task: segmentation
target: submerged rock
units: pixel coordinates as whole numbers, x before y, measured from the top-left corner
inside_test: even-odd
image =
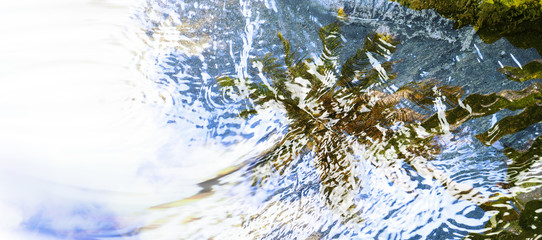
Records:
[[[431,9],[435,10],[444,17],[454,20],[454,27],[459,28],[471,24],[485,43],[492,43],[503,37],[509,41],[515,46],[524,49],[534,47],[542,54],[542,2],[535,0],[517,0],[511,1],[495,0],[470,1],[450,0],[432,0],[428,1],[410,0],[395,0],[405,6],[416,10]]]
[[[362,24],[378,28],[385,29],[399,36],[403,39],[420,38],[426,38],[434,40],[443,40],[449,43],[461,43],[461,50],[465,50],[471,48],[474,32],[469,29],[461,29],[459,30],[454,28],[454,21],[445,18],[441,16],[435,11],[430,9],[419,11],[405,7],[396,2],[384,0],[346,0],[342,1],[334,0],[323,0],[321,4],[332,10],[339,8],[344,8],[344,12],[348,15],[348,21],[352,24],[362,23]]]

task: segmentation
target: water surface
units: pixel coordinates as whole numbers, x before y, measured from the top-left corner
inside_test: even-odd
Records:
[[[10,15],[13,25],[4,24],[7,33],[18,34],[1,44],[17,47],[6,52],[1,73],[7,78],[2,96],[2,131],[9,135],[0,139],[6,150],[2,150],[2,191],[9,195],[0,199],[15,223],[7,224],[6,233],[14,238],[73,239],[460,239],[472,232],[482,232],[491,215],[471,201],[458,199],[437,180],[425,177],[405,162],[398,161],[382,165],[371,162],[370,146],[346,141],[341,146],[355,149],[349,159],[358,185],[348,193],[358,212],[355,220],[346,220],[322,195],[323,189],[314,151],[299,151],[281,173],[264,159],[288,132],[292,121],[280,107],[268,107],[247,118],[239,118],[237,114],[252,103],[243,96],[219,86],[218,77],[255,78],[258,73],[252,60],[269,53],[278,58],[285,56],[278,32],[290,41],[293,51],[318,58],[322,48],[317,29],[337,20],[337,8],[343,8],[349,17],[343,27],[344,59],[363,43],[365,36],[373,31],[390,33],[402,41],[390,59],[398,62],[393,66],[398,78],[377,87],[382,92],[391,93],[408,82],[434,78],[445,84],[462,86],[466,94],[495,92],[505,89],[521,89],[531,84],[513,82],[497,71],[501,64],[515,66],[541,57],[534,49],[517,49],[504,39],[485,45],[470,27],[454,29],[452,22],[431,11],[417,12],[387,1],[297,1],[275,0],[251,1],[150,1],[123,4],[102,1],[73,3],[8,5],[30,17]],[[471,187],[485,197],[506,191],[497,185],[506,181],[507,159],[502,150],[506,146],[526,148],[525,140],[540,136],[541,126],[536,124],[517,134],[503,138],[491,146],[485,146],[474,137],[513,112],[502,111],[490,116],[468,121],[456,130],[435,139],[442,151],[427,163],[457,183]],[[437,112],[444,105],[436,103],[423,113]],[[405,102],[400,106],[416,108],[412,103]]]

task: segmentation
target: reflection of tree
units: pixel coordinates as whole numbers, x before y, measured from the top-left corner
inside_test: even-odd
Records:
[[[524,111],[518,114],[503,118],[487,131],[476,136],[483,144],[490,145],[505,135],[516,133],[542,120],[541,110],[542,84],[536,83],[520,91],[506,90],[490,94],[472,94],[460,101],[463,91],[460,87],[440,86],[436,80],[428,80],[406,84],[393,93],[385,93],[374,88],[381,83],[395,78],[390,58],[399,42],[390,34],[370,33],[361,47],[339,67],[340,54],[343,43],[340,33],[340,22],[320,28],[319,35],[324,47],[320,59],[300,58],[293,52],[289,42],[279,33],[285,52],[284,66],[269,54],[253,61],[259,79],[236,79],[225,76],[218,79],[222,88],[231,90],[250,99],[249,107],[240,112],[240,116],[247,117],[258,112],[259,108],[278,106],[284,109],[290,121],[288,131],[274,150],[267,154],[266,159],[282,174],[294,159],[306,153],[313,153],[316,167],[321,181],[321,192],[326,202],[332,209],[339,210],[344,217],[353,217],[357,207],[348,195],[356,191],[360,186],[359,180],[352,174],[356,144],[364,145],[368,153],[364,157],[376,166],[384,169],[389,180],[401,186],[402,180],[397,174],[398,163],[405,162],[414,168],[421,176],[437,180],[456,198],[473,202],[488,211],[493,210],[510,216],[510,207],[496,207],[501,200],[488,200],[471,187],[454,181],[444,172],[426,163],[439,152],[439,147],[434,141],[433,136],[455,129],[468,120],[493,114],[504,109]],[[409,108],[400,108],[399,103],[404,100],[412,102],[422,107],[434,104],[451,106],[452,108],[427,117]],[[533,146],[532,150],[522,153],[508,149],[508,156],[519,158],[511,167],[517,165],[526,166],[533,163],[533,159],[520,156],[535,156],[539,148]]]
[[[437,179],[451,189],[465,190],[465,187],[453,182],[442,172],[427,165],[426,161],[439,151],[432,139],[432,135],[420,129],[417,122],[424,119],[423,115],[409,108],[397,107],[401,101],[408,100],[421,106],[432,104],[439,99],[450,105],[455,105],[462,94],[461,87],[440,86],[436,80],[429,80],[405,85],[393,93],[384,93],[373,88],[383,81],[394,79],[396,75],[391,72],[393,63],[389,60],[399,41],[389,34],[370,33],[361,47],[339,67],[340,54],[343,43],[340,31],[340,23],[336,23],[320,28],[319,35],[324,47],[319,59],[297,57],[291,49],[290,43],[279,32],[279,36],[285,51],[285,67],[269,54],[262,58],[257,58],[253,65],[258,69],[259,79],[235,79],[225,76],[218,80],[222,88],[236,91],[239,95],[248,97],[253,103],[239,114],[246,117],[257,112],[258,108],[276,105],[284,109],[290,120],[288,131],[276,149],[269,154],[267,158],[279,172],[284,172],[293,159],[307,152],[314,153],[316,167],[319,173],[322,186],[321,192],[326,202],[331,208],[340,210],[343,216],[349,216],[357,208],[348,195],[359,187],[359,182],[352,172],[354,158],[353,153],[355,144],[364,144],[372,154],[369,160],[377,166],[401,165],[392,163],[403,161],[408,163],[425,176]],[[392,174],[387,177],[397,183],[401,182]],[[405,124],[410,127],[400,127]]]

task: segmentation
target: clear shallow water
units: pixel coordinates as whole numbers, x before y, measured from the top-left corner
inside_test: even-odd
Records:
[[[514,56],[522,65],[540,56],[533,50],[518,50],[502,39],[491,45],[483,44],[469,27],[453,30],[452,23],[431,12],[416,13],[391,3],[321,1],[213,1],[209,2],[147,1],[136,5],[113,6],[105,3],[96,5],[96,13],[109,12],[110,21],[99,22],[93,14],[83,17],[69,15],[74,10],[51,7],[51,12],[60,11],[79,21],[72,28],[60,27],[51,31],[66,32],[70,29],[101,29],[95,36],[91,33],[72,43],[73,49],[86,49],[85,54],[62,55],[60,64],[48,58],[43,59],[50,91],[72,93],[38,105],[61,107],[43,110],[38,125],[30,120],[17,123],[20,129],[11,130],[10,137],[26,133],[28,137],[11,144],[15,150],[2,153],[9,160],[19,159],[20,164],[6,161],[3,176],[6,193],[18,193],[2,199],[3,206],[17,221],[8,226],[19,235],[56,239],[308,239],[460,239],[470,232],[481,231],[490,216],[471,202],[455,198],[436,180],[424,177],[403,162],[394,162],[377,167],[368,160],[371,154],[365,146],[349,142],[354,148],[352,171],[360,183],[350,194],[360,213],[357,221],[346,221],[322,199],[322,185],[312,152],[304,152],[296,156],[281,175],[262,159],[288,131],[289,120],[279,108],[270,108],[247,119],[238,118],[236,114],[248,104],[247,100],[218,86],[217,77],[227,75],[243,78],[256,75],[250,59],[271,52],[278,57],[284,52],[276,34],[279,30],[299,52],[318,55],[321,48],[316,29],[335,20],[337,7],[344,7],[351,17],[348,25],[343,28],[346,45],[345,55],[352,54],[371,30],[391,32],[402,40],[392,59],[402,61],[395,66],[398,77],[384,92],[412,81],[431,77],[441,79],[444,83],[463,86],[468,93],[477,92],[485,93],[506,89],[520,89],[528,85],[512,82],[496,71],[500,63],[515,66]],[[430,164],[448,175],[453,181],[472,186],[485,197],[503,190],[495,185],[505,180],[507,159],[502,153],[502,145],[524,146],[523,139],[539,136],[540,126],[536,125],[517,135],[503,139],[492,147],[486,147],[472,136],[492,126],[491,116],[470,121],[457,131],[438,140],[442,151]],[[3,103],[16,109],[27,107],[29,113],[36,114],[38,98],[13,105],[13,93]],[[82,39],[98,39],[91,43],[103,52],[92,58],[92,47],[84,48]],[[96,62],[100,67],[74,62],[78,58]],[[33,75],[11,74],[23,79],[38,79],[38,71]],[[72,75],[83,75],[82,80],[70,81]],[[50,69],[71,69],[67,74]],[[101,71],[108,77],[87,74]],[[35,149],[26,154],[20,154],[23,148]],[[45,96],[38,90],[27,95]],[[70,52],[65,48],[57,47],[58,52]],[[390,181],[390,175],[397,176],[398,181]],[[31,63],[28,68],[35,69],[38,63]],[[19,122],[11,117],[5,123]],[[6,184],[15,178],[17,184]],[[17,89],[26,89],[22,83]],[[505,117],[499,113],[494,118]]]

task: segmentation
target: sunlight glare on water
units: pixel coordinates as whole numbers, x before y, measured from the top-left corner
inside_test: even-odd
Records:
[[[126,34],[137,29],[130,18],[135,8],[133,1],[34,1],[2,2],[2,30],[0,68],[2,82],[0,102],[2,107],[0,121],[1,133],[1,207],[6,215],[2,217],[2,227],[7,234],[16,234],[3,239],[24,239],[51,236],[60,238],[77,236],[123,226],[116,217],[143,209],[153,202],[162,202],[161,196],[154,194],[159,188],[138,172],[142,166],[156,160],[156,150],[169,139],[168,131],[161,122],[162,114],[167,108],[158,91],[135,66],[134,52],[142,51],[129,45],[139,41]]]

